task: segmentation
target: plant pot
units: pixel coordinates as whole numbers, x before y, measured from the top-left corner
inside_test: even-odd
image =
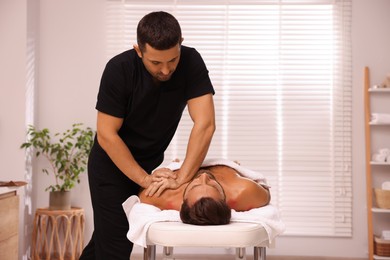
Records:
[[[71,209],[71,195],[70,191],[51,191],[49,195],[49,209],[52,210],[67,210]]]

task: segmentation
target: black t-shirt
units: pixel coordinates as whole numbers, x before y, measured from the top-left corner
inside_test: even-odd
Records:
[[[134,49],[126,51],[112,58],[107,64],[102,76],[96,107],[96,109],[102,112],[125,120],[119,132],[120,136],[129,148],[137,162],[146,170],[150,171],[163,162],[163,154],[174,135],[188,100],[197,97],[210,93],[214,94],[214,90],[208,74],[208,71],[199,53],[193,48],[181,46],[181,54],[179,63],[170,80],[157,85],[153,83],[153,79],[138,56]]]

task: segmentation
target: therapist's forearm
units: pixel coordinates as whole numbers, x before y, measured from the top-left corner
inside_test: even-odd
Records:
[[[136,161],[130,151],[121,138],[117,135],[108,135],[106,136],[98,134],[98,141],[100,145],[105,151],[117,167],[130,179],[142,187],[146,187],[151,183],[147,183],[148,174],[145,171]]]
[[[214,122],[204,125],[199,125],[195,124],[191,132],[187,148],[186,156],[184,161],[180,169],[180,173],[177,180],[181,184],[190,181],[195,174],[198,170],[205,158],[207,154],[213,135],[215,130],[215,126]]]

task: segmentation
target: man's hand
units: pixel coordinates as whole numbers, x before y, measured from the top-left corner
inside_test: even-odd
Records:
[[[161,178],[159,179],[161,180],[152,182],[152,184],[145,190],[145,194],[148,196],[155,196],[159,197],[164,190],[169,189],[175,189],[179,187],[179,186],[178,182],[174,179],[168,178]]]
[[[177,174],[170,169],[168,168],[159,168],[152,172],[152,176],[158,177],[169,178],[176,179],[177,175]]]
[[[160,168],[156,170],[150,176],[151,183],[150,181],[150,183],[145,190],[145,194],[148,196],[160,196],[162,192],[166,189],[175,189],[179,187],[179,183],[176,181],[177,175],[176,173],[171,170],[167,168]]]

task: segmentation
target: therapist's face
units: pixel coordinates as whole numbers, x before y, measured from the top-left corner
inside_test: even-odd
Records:
[[[207,170],[200,170],[191,181],[187,186],[184,192],[183,196],[183,200],[187,200],[189,205],[193,205],[195,202],[204,197],[209,197],[215,200],[225,200],[225,194],[223,188],[213,175]]]
[[[142,52],[136,44],[134,48],[137,52],[138,55],[142,60],[145,67],[155,80],[162,82],[169,80],[176,69],[180,59],[180,46],[179,42],[177,45],[169,49],[165,50],[159,50],[155,49],[148,44],[145,45],[145,51]]]

